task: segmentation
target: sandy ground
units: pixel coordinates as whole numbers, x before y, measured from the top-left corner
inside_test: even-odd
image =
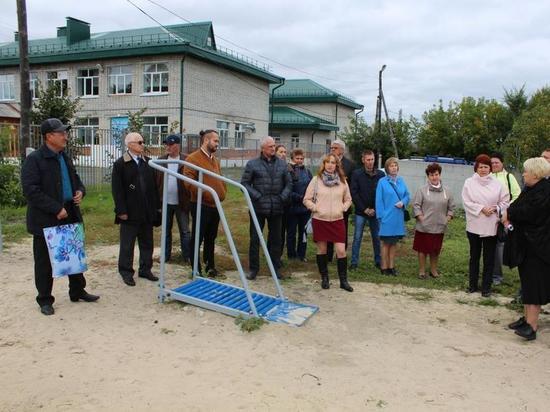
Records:
[[[461,304],[457,300],[479,300],[461,293],[433,292],[434,298],[426,302],[414,297],[420,290],[355,282],[355,292],[350,294],[337,288],[334,279],[330,291],[321,291],[317,282],[303,274],[294,274],[293,280],[285,282],[285,292],[292,300],[320,305],[320,311],[305,326],[298,328],[269,323],[253,333],[242,333],[231,317],[175,302],[161,304],[156,301],[157,286],[139,278],[135,288],[125,286],[116,273],[116,247],[103,247],[90,250],[89,291],[102,295],[98,303],[69,302],[66,279],[55,280],[56,314],[50,317],[41,316],[34,300],[32,248],[27,242],[4,251],[0,258],[0,283],[3,297],[0,301],[0,410],[115,411],[168,410],[197,411],[208,410],[311,411],[376,410],[434,410],[547,411],[550,407],[550,318],[544,317],[537,341],[526,343],[505,328],[517,315],[504,308]],[[183,267],[169,265],[170,279],[176,284],[185,282],[186,273]],[[254,283],[255,290],[268,291],[274,289],[264,277]]]

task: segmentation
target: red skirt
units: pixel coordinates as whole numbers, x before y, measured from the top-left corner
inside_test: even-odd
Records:
[[[313,240],[316,242],[320,241],[322,242],[345,243],[346,235],[344,219],[342,219],[335,221],[328,221],[318,220],[314,218],[312,219],[313,235]]]
[[[438,234],[427,233],[415,231],[415,235],[413,243],[413,250],[425,254],[432,254],[439,255],[441,251],[442,247],[444,233]]]

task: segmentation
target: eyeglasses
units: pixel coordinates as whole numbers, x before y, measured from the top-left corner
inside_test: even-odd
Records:
[[[133,141],[129,143],[135,143],[139,145],[143,145],[144,143],[144,141],[143,140],[139,141]]]

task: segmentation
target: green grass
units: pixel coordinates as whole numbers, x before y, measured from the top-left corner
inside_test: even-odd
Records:
[[[468,270],[469,248],[466,236],[464,214],[459,212],[450,224],[444,240],[443,250],[439,262],[439,270],[442,275],[438,278],[418,279],[418,267],[417,254],[412,249],[412,242],[414,234],[414,221],[407,222],[408,235],[398,244],[396,260],[396,265],[400,276],[383,276],[374,266],[369,230],[365,228],[358,269],[348,273],[351,282],[365,281],[380,284],[400,285],[428,289],[465,290],[468,282]],[[85,223],[87,245],[104,245],[117,244],[119,236],[118,226],[114,224],[114,207],[109,184],[101,188],[89,190],[81,205]],[[238,189],[228,185],[228,194],[223,204],[226,217],[244,270],[248,268],[249,221],[248,211],[243,197]],[[11,209],[0,209],[4,242],[8,248],[10,243],[19,241],[27,236],[25,228],[25,208]],[[315,246],[310,238],[308,242],[307,255],[308,262],[293,261],[289,262],[283,257],[283,274],[289,275],[295,272],[307,272],[311,278],[318,278],[318,273],[315,261]],[[493,292],[512,297],[520,286],[517,272],[504,268],[505,283],[493,287]],[[220,234],[217,240],[218,247],[222,247],[227,253],[216,255],[216,264],[219,270],[235,270],[236,266],[229,252],[228,244],[220,224]],[[261,252],[261,275],[267,275],[265,260]],[[330,277],[336,278],[336,266],[333,262],[329,267]],[[155,244],[159,245],[160,227],[155,232]],[[349,250],[354,228],[350,222],[349,234],[350,238]],[[178,238],[176,225],[174,225],[175,238]]]

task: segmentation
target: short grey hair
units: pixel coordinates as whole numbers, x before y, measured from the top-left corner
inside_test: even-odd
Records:
[[[344,151],[346,149],[346,145],[344,141],[340,139],[335,139],[332,143],[337,145],[341,147]]]
[[[550,164],[545,158],[541,157],[531,158],[526,160],[523,164],[524,170],[529,173],[536,177],[537,179],[541,179],[546,177],[550,175]]]
[[[139,138],[143,139],[142,135],[139,133],[135,132],[131,132],[127,134],[125,138],[125,144],[127,147],[129,143],[134,141],[135,139],[139,137]]]
[[[268,141],[273,140],[271,141],[275,141],[275,139],[274,138],[270,136],[265,136],[267,137],[263,137],[260,141],[260,147],[264,147],[264,145],[266,145]]]

